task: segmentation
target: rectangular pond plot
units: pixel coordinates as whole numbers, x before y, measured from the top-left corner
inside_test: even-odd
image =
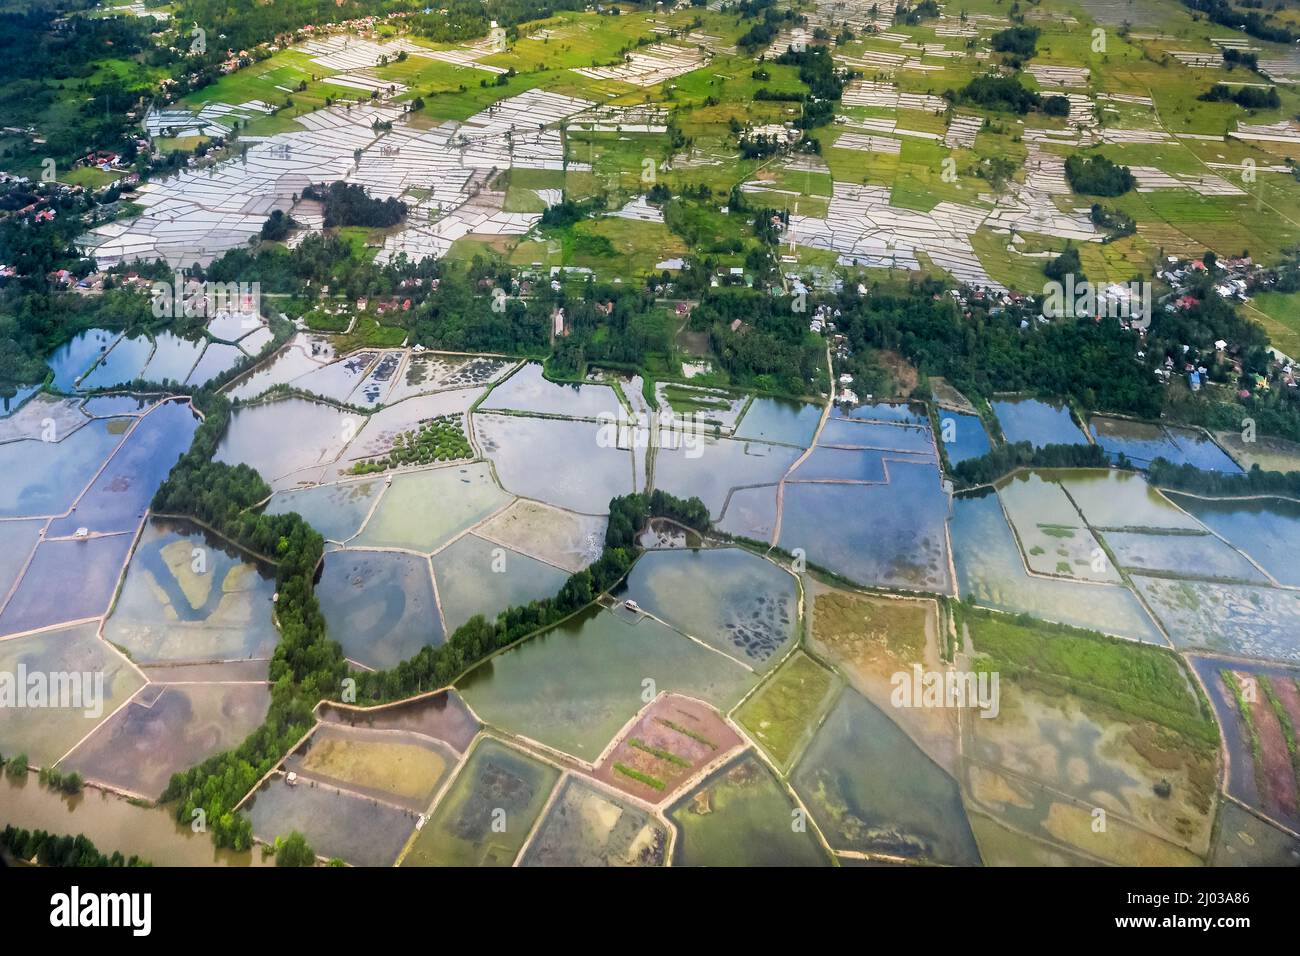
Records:
[[[475,533],[514,550],[534,556],[571,573],[582,569],[598,559],[603,549],[608,519],[602,516],[578,514],[524,499],[519,500],[478,527]]]
[[[770,541],[775,530],[777,506],[777,486],[773,484],[755,487],[737,488],[732,491],[727,499],[721,518],[715,522],[717,528],[728,534],[766,543]]]
[[[169,382],[182,383],[187,380],[191,371],[204,351],[208,340],[204,337],[184,338],[170,331],[165,331],[155,336],[155,348],[152,356],[140,375],[143,380],[159,383]]]
[[[1144,467],[1157,457],[1162,457],[1172,462],[1181,463],[1184,459],[1179,448],[1159,424],[1148,423],[1098,415],[1090,418],[1089,427],[1096,442],[1105,450],[1112,461],[1118,461],[1121,454],[1135,465]]]
[[[966,460],[979,457],[990,451],[992,446],[982,421],[977,415],[965,414],[942,408],[938,410],[940,433],[939,438],[949,463],[954,466]]]
[[[103,616],[108,611],[118,579],[130,553],[133,534],[118,534],[98,538],[43,541],[36,548],[28,568],[0,615],[0,636]]]
[[[769,560],[739,548],[648,551],[638,559],[618,597],[634,600],[641,609],[673,627],[762,672],[779,658],[781,652],[796,635],[799,600],[797,583],[793,575]]]
[[[885,459],[886,455],[895,455],[899,453],[817,446],[811,450],[808,457],[796,467],[789,477],[788,481],[819,481],[883,483],[888,480]]]
[[[795,651],[769,680],[737,710],[736,718],[783,772],[788,772],[794,760],[812,736],[822,715],[833,701],[841,685],[836,675],[800,651]]]
[[[832,418],[826,422],[818,439],[818,445],[845,448],[857,448],[907,452],[912,454],[934,456],[935,448],[930,429],[925,425],[895,424]]]
[[[236,343],[253,332],[266,327],[261,317],[252,312],[234,312],[222,310],[206,325],[207,334],[223,342]]]
[[[891,482],[886,485],[862,485],[789,483],[784,487],[779,546],[788,552],[801,547],[809,560],[861,584],[880,585],[933,592],[947,592],[950,588],[947,538],[945,532],[949,501],[940,486],[936,466],[896,462],[890,465]]]
[[[578,384],[553,382],[545,378],[541,364],[529,362],[508,378],[496,385],[482,406],[486,410],[492,409],[520,411],[579,418],[597,418],[603,415],[620,415],[622,405],[613,389],[605,385],[593,383]]]
[[[1086,444],[1087,439],[1074,420],[1068,408],[1057,404],[1029,398],[993,400],[992,406],[1007,443],[1029,442],[1036,448],[1051,444]]]
[[[265,514],[272,515],[296,512],[327,540],[344,542],[357,534],[385,487],[383,478],[359,479],[304,489],[279,492],[272,496],[265,509]]]
[[[831,414],[832,418],[869,422],[890,422],[915,425],[928,425],[928,416],[923,406],[906,403],[891,403],[884,402],[862,404],[850,406],[839,404],[833,406]]]
[[[136,421],[132,418],[113,418],[93,421],[80,427],[59,442],[25,440],[0,444],[0,473],[6,477],[0,484],[0,517],[13,517],[61,514],[68,510]]]
[[[1166,430],[1181,452],[1184,461],[1202,470],[1232,473],[1241,473],[1242,469],[1214,440],[1198,429],[1166,426]]]
[[[553,597],[569,577],[567,572],[468,533],[432,558],[445,627],[450,634],[476,614],[480,614],[490,621],[511,606],[525,605],[534,600]]]
[[[823,411],[823,406],[781,399],[765,398],[754,398],[735,430],[735,435],[739,438],[807,447],[811,443]]]
[[[91,368],[120,336],[121,332],[105,329],[90,329],[78,334],[59,348],[46,360],[54,373],[53,387],[62,392],[72,392],[76,386],[77,380]]]
[[[266,684],[180,684],[176,685],[150,685],[149,691],[138,695],[106,721],[59,765],[61,770],[80,772],[85,779],[154,799],[162,793],[173,774],[191,768],[216,753],[237,747],[264,721],[270,704],[270,687]]]
[[[660,414],[684,422],[691,422],[697,427],[720,428],[728,432],[734,429],[746,403],[747,395],[723,389],[676,383],[658,382],[655,387],[655,394]]]
[[[354,389],[363,381],[381,354],[375,351],[360,351],[313,370],[293,380],[294,386],[324,398],[340,402],[347,402]]]
[[[575,777],[569,777],[552,803],[520,862],[524,866],[600,867],[623,866],[663,866],[666,856],[668,835],[666,829],[650,814],[604,793]]]
[[[415,655],[423,646],[442,644],[445,636],[434,595],[433,584],[427,558],[403,553],[343,550],[328,553],[315,590],[329,638],[340,643],[347,658],[371,669],[388,669]]]
[[[662,694],[649,704],[600,763],[594,774],[596,778],[624,792],[656,805],[669,798],[699,771],[742,746],[742,740],[718,712],[702,702],[673,694]]]
[[[653,482],[655,487],[682,498],[700,497],[715,518],[720,516],[732,490],[740,487],[776,483],[782,479],[803,452],[794,447],[690,434],[661,430],[659,447],[654,451]]]
[[[156,394],[112,393],[114,394],[100,394],[88,397],[82,401],[81,408],[85,415],[95,418],[100,418],[143,414],[159,402],[160,396]]]
[[[331,784],[360,794],[399,804],[417,812],[426,811],[438,788],[461,757],[446,745],[409,731],[360,729],[334,724],[322,724],[309,740],[286,758],[284,769],[325,784]]]
[[[796,805],[765,765],[749,751],[711,775],[669,811],[669,817],[677,829],[673,866],[747,867],[752,866],[808,867],[831,865],[831,861],[810,826],[794,827]]]
[[[757,677],[728,658],[710,651],[649,618],[637,618],[629,612],[592,608],[484,663],[464,677],[459,686],[467,702],[485,722],[592,762],[644,704],[646,691],[671,691],[701,699],[723,711],[735,704]]]
[[[314,465],[324,465],[336,459],[364,422],[362,416],[322,403],[296,398],[289,398],[234,409],[226,432],[214,455],[215,460],[231,464],[248,464],[274,487],[278,480]]]
[[[241,351],[249,357],[257,357],[274,341],[275,335],[268,327],[261,327],[251,332],[246,336],[240,339],[238,344]]]
[[[186,402],[168,402],[155,408],[141,419],[74,507],[69,515],[52,523],[46,536],[55,537],[75,534],[83,527],[97,533],[132,531],[137,527],[148,508],[154,494],[181,455],[188,449],[200,421]]]
[[[1176,464],[1188,463],[1204,470],[1238,473],[1242,470],[1213,440],[1197,429],[1163,425],[1102,416],[1093,416],[1089,427],[1098,444],[1103,447],[1112,461],[1118,461],[1121,455],[1133,464],[1144,468],[1158,456]]]
[[[1097,582],[1118,583],[1121,579],[1093,533],[1084,526],[1082,517],[1059,484],[1044,480],[1037,472],[1018,472],[998,485],[998,495],[1008,515],[1027,565],[1035,573]]]
[[[808,650],[873,703],[889,709],[890,717],[942,767],[950,770],[958,764],[960,748],[958,712],[952,708],[921,707],[893,708],[891,698],[896,689],[895,676],[901,673],[911,675],[918,664],[926,671],[942,671],[946,666],[941,657],[939,612],[936,600],[889,597],[831,588],[805,575],[804,580],[809,606]],[[794,717],[809,712],[808,697],[825,678],[806,663],[794,673],[802,682],[787,678],[777,686],[773,704],[764,706],[760,698],[750,698],[760,719],[770,710],[773,729],[764,731],[746,715],[742,717],[774,758],[785,760],[783,752],[777,749],[786,738],[793,742],[787,749],[797,758],[803,739],[792,735],[802,727],[813,726],[821,711],[813,710],[813,723],[800,725],[792,722]],[[797,706],[780,706],[791,697]]]
[[[45,524],[43,520],[18,521],[0,521],[0,602],[7,595],[19,576],[36,547]]]
[[[319,857],[341,859],[356,866],[389,866],[395,861],[416,825],[419,813],[367,797],[353,794],[312,780],[303,780],[293,785],[287,783],[284,776],[278,775],[267,782],[240,811],[249,818],[255,836],[268,844],[295,831],[300,832]]]
[[[1126,587],[1088,584],[1030,576],[1025,569],[1022,557],[995,493],[954,498],[950,529],[959,595],[978,605],[1014,613],[1027,613],[1048,620],[1151,643],[1164,643],[1163,637],[1134,594]]]
[[[204,662],[194,663],[159,663],[139,665],[142,672],[151,682],[160,684],[179,683],[269,683],[270,660],[263,659],[208,663]]]
[[[9,757],[25,752],[33,766],[50,766],[145,684],[143,678],[118,654],[96,637],[97,624],[90,624],[0,641],[0,673],[12,676],[15,692],[23,682],[27,686],[26,706],[0,706],[0,752]],[[48,679],[51,674],[68,675],[67,696],[52,693]],[[60,706],[37,706],[36,689],[45,686],[44,701]]]
[[[112,387],[127,384],[139,378],[154,350],[154,343],[146,334],[120,338],[108,352],[104,354],[98,364],[81,380],[79,387],[86,390]]]
[[[228,371],[246,357],[237,346],[223,343],[211,342],[205,349],[185,379],[185,385],[202,386]]]
[[[445,742],[458,752],[464,753],[481,727],[455,690],[445,690],[393,704],[370,707],[345,706],[324,701],[318,708],[318,715],[321,721],[352,727],[377,730],[406,731]]]
[[[1277,498],[1226,500],[1206,499],[1170,492],[1170,500],[1193,515],[1203,524],[1251,557],[1281,584],[1300,587],[1300,561],[1296,560],[1296,542],[1300,542],[1300,502]]]
[[[456,355],[424,351],[411,353],[405,365],[399,372],[389,392],[388,402],[396,403],[417,395],[441,389],[472,388],[478,391],[505,373],[513,364],[505,360],[481,356]]]
[[[1270,588],[1157,578],[1132,575],[1134,583],[1178,648],[1196,647],[1254,658],[1300,663],[1300,592]]]
[[[1103,538],[1119,565],[1128,570],[1142,572],[1160,572],[1178,577],[1251,583],[1266,585],[1271,583],[1246,557],[1214,535],[1172,534],[1159,534],[1135,532],[1105,532]]]
[[[295,338],[255,369],[241,376],[228,388],[227,395],[232,399],[247,401],[256,398],[274,386],[288,383],[313,371],[319,370],[328,359],[324,356],[312,353],[311,346]]]
[[[796,791],[801,795],[831,846],[836,849],[881,854],[954,865],[974,865],[981,862],[956,781],[929,759],[888,716],[850,688],[845,690],[800,760],[793,779]]]
[[[1196,520],[1181,510],[1148,484],[1142,475],[1130,472],[1081,470],[1058,471],[1044,470],[1039,473],[1046,478],[1058,480],[1069,494],[1091,527],[1124,530],[1150,528],[1165,529],[1204,530]]]
[[[211,662],[269,658],[279,638],[273,622],[274,571],[224,540],[189,523],[154,518],[143,531],[112,613],[104,625],[104,639],[127,650],[136,662]]]
[[[510,503],[511,498],[497,486],[487,463],[475,463],[393,475],[376,510],[354,542],[358,547],[399,548],[424,553],[435,551],[456,536]]]
[[[374,407],[384,402],[390,388],[402,362],[404,353],[400,351],[388,351],[381,354],[366,376],[356,387],[347,400],[349,404],[361,407]]]
[[[402,866],[512,866],[560,776],[559,770],[490,738],[481,738],[402,861]]]
[[[1294,828],[1300,825],[1300,796],[1297,792],[1298,784],[1281,723],[1282,715],[1294,727],[1300,724],[1300,670],[1273,665],[1245,664],[1218,659],[1193,656],[1190,661],[1207,690],[1229,755],[1226,780],[1227,792],[1244,803]]]
[[[472,424],[484,454],[492,460],[502,487],[511,493],[586,514],[606,514],[610,498],[634,491],[633,453],[607,442],[605,427],[595,423],[475,413]]]

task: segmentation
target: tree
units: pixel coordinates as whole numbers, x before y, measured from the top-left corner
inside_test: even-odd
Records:
[[[275,845],[276,867],[310,867],[315,865],[316,860],[314,851],[300,832],[295,830],[286,837],[277,838]]]

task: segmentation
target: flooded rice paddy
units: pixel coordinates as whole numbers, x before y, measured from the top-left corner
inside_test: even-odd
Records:
[[[1075,422],[1068,408],[1061,405],[1030,398],[1009,398],[992,401],[992,406],[1006,441],[1010,443],[1028,442],[1037,447],[1053,444],[1083,444],[1088,440]]]
[[[127,651],[136,662],[203,662],[269,658],[279,637],[270,616],[276,584],[272,567],[189,522],[154,519],[144,528],[114,607],[104,626],[104,639]]]

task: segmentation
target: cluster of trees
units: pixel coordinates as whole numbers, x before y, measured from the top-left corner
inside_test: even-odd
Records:
[[[1109,242],[1136,233],[1136,223],[1134,218],[1119,210],[1110,208],[1098,203],[1093,203],[1090,209],[1090,219],[1092,223],[1108,232],[1103,242]]]
[[[895,15],[897,21],[912,26],[920,24],[923,20],[935,18],[940,15],[940,8],[936,0],[923,0],[915,5],[900,4],[896,5]]]
[[[1149,369],[1134,359],[1134,337],[1120,328],[1118,320],[1034,322],[1037,309],[988,310],[973,304],[966,316],[945,292],[943,282],[924,279],[904,293],[885,293],[875,290],[865,297],[846,287],[833,301],[842,313],[836,320],[838,330],[847,336],[854,353],[869,354],[872,350],[887,349],[900,353],[924,375],[943,375],[967,395],[987,395],[1001,391],[1043,392],[1072,398],[1085,408],[1105,408],[1145,417],[1157,417],[1161,407],[1163,391]],[[1030,319],[1028,328],[1020,329],[1021,319]]]
[[[8,825],[0,833],[0,847],[16,858],[26,861],[35,858],[38,864],[45,867],[68,868],[146,867],[151,865],[134,854],[127,859],[118,850],[106,856],[84,835],[56,835],[40,829],[33,831]]]
[[[985,485],[996,481],[1018,468],[1055,468],[1108,467],[1109,463],[1104,450],[1098,445],[1089,443],[1079,444],[1051,444],[1036,448],[1028,441],[997,445],[984,455],[962,461],[951,469],[952,476],[965,486]]]
[[[340,180],[327,185],[311,186],[303,191],[303,197],[321,201],[324,207],[324,223],[325,227],[348,226],[359,226],[381,228],[395,225],[403,219],[407,211],[406,203],[393,197],[382,199],[370,197],[362,185],[344,182]]]
[[[1226,0],[1183,0],[1184,5],[1192,10],[1205,14],[1209,20],[1219,25],[1243,31],[1249,35],[1267,41],[1288,44],[1297,39],[1297,34],[1286,26],[1274,19],[1271,14],[1262,14],[1254,10],[1239,10]]]
[[[1035,56],[1037,52],[1036,43],[1040,35],[1040,28],[1018,25],[995,33],[990,37],[993,51],[1010,55],[1008,59],[1016,65]]]
[[[1281,102],[1275,86],[1264,89],[1252,86],[1242,86],[1235,89],[1221,83],[1216,83],[1207,91],[1198,97],[1201,101],[1214,102],[1231,101],[1246,109],[1275,109],[1280,107]]]
[[[810,88],[801,115],[795,125],[802,129],[811,129],[830,123],[834,116],[834,103],[841,100],[844,89],[850,80],[861,75],[858,71],[837,69],[830,50],[823,46],[813,46],[800,51],[791,48],[777,58],[776,63],[798,67],[800,80]]]
[[[821,338],[809,331],[809,312],[797,310],[799,299],[779,298],[750,290],[717,288],[709,291],[691,313],[691,327],[697,330],[709,330],[715,356],[735,384],[791,395],[803,395],[827,389],[824,344]],[[738,318],[741,323],[736,329],[731,328]]]
[[[1253,71],[1258,71],[1258,57],[1256,53],[1224,46],[1222,50],[1223,59],[1230,70],[1236,65],[1242,65]]]
[[[975,77],[958,92],[949,91],[944,95],[950,100],[993,110],[1011,112],[1023,115],[1040,105],[1040,95],[1022,85],[1017,75],[1003,75],[989,74]]]
[[[1068,116],[1070,111],[1070,101],[1066,96],[1060,95],[1051,95],[1042,99],[1041,104],[1042,111],[1049,116],[1060,118]]]
[[[555,229],[567,227],[592,216],[606,208],[606,198],[598,195],[582,201],[576,201],[566,197],[560,202],[548,207],[542,214],[540,223],[542,227]]]
[[[1074,153],[1065,160],[1065,175],[1075,193],[1111,197],[1122,195],[1135,187],[1136,181],[1128,167],[1118,165],[1099,153],[1087,158]]]
[[[1228,473],[1202,470],[1190,464],[1174,464],[1163,458],[1156,458],[1147,469],[1148,480],[1159,487],[1215,497],[1269,495],[1300,498],[1300,471],[1283,472],[1263,471],[1257,463],[1246,473]]]
[[[774,0],[740,0],[735,9],[742,19],[760,18],[760,22],[752,26],[737,39],[737,45],[740,50],[749,54],[770,43],[785,25],[800,22],[801,17],[792,10],[776,10]]]
[[[260,235],[261,239],[268,241],[280,241],[286,238],[291,229],[297,227],[298,223],[288,214],[278,209],[272,212],[261,228]]]
[[[1048,261],[1043,270],[1047,277],[1058,282],[1064,282],[1067,276],[1074,275],[1077,283],[1085,279],[1078,250],[1073,244],[1067,242],[1067,246],[1060,255],[1053,259]]]
[[[80,773],[74,772],[64,773],[53,767],[45,767],[40,771],[38,778],[43,785],[67,795],[75,795],[81,792],[84,786],[84,781]]]

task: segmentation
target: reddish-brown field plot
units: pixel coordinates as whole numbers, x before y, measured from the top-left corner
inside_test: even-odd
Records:
[[[701,701],[665,693],[646,707],[597,768],[595,776],[625,792],[653,803],[659,803],[674,795],[686,781],[741,746],[741,739],[711,707]]]

